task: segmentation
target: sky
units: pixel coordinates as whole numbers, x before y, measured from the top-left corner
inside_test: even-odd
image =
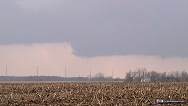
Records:
[[[188,38],[188,0],[103,0],[1,0],[0,3],[0,75],[5,75],[5,67],[8,66],[8,75],[22,76],[23,75],[36,75],[36,67],[39,66],[39,75],[57,75],[64,76],[64,69],[67,68],[67,74],[70,76],[88,76],[91,68],[93,77],[97,72],[101,72],[110,77],[113,70],[114,76],[124,78],[126,71],[144,67],[148,70],[155,70],[161,72],[167,71],[167,72],[187,70],[188,72],[188,48],[186,47]]]

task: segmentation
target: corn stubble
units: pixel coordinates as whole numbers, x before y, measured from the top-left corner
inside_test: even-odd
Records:
[[[155,104],[155,100],[159,98],[166,99],[183,99],[188,100],[188,83],[124,83],[116,82],[118,83],[96,82],[76,83],[70,82],[72,83],[65,83],[0,83],[0,105],[3,106],[11,106],[9,105],[16,106],[23,106],[27,105],[32,106],[40,105],[45,106],[53,105],[60,106],[86,106],[90,105],[97,106],[148,106],[152,105],[157,106],[172,106],[177,105],[181,106],[188,105],[188,103],[180,104]]]

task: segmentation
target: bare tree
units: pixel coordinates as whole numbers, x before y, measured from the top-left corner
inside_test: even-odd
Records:
[[[151,82],[157,82],[160,78],[160,73],[158,73],[153,70],[154,71],[149,72],[150,74]]]
[[[95,78],[104,78],[104,74],[99,72],[99,74],[98,72],[95,76]]]
[[[129,70],[126,74],[125,81],[128,82],[133,82],[133,74],[131,70]]]
[[[183,82],[187,82],[188,80],[188,75],[186,71],[182,71],[180,74],[180,81]]]

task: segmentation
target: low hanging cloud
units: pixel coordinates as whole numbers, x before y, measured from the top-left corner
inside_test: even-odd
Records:
[[[5,71],[6,65],[8,68],[8,75],[15,76],[23,76],[36,75],[37,71],[37,67],[39,67],[39,75],[47,75],[64,76],[64,71],[66,67],[67,72],[67,76],[72,77],[82,76],[85,77],[89,75],[91,69],[92,76],[100,72],[105,74],[105,76],[111,76],[113,70],[114,77],[124,78],[125,74],[127,71],[145,67],[148,70],[154,70],[160,72],[166,72],[177,71],[188,70],[188,58],[182,57],[172,57],[164,58],[157,56],[132,55],[117,55],[107,56],[87,57],[83,57],[75,55],[74,51],[70,43],[47,43],[46,44],[14,45],[0,45],[0,75],[5,75]]]

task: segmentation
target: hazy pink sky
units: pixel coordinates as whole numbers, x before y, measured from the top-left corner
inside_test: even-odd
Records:
[[[37,65],[39,68],[39,75],[49,75],[64,76],[65,66],[67,69],[67,76],[81,76],[86,77],[90,72],[91,67],[92,76],[99,72],[105,73],[105,76],[111,76],[113,69],[114,77],[118,77],[122,78],[125,77],[125,73],[131,69],[132,70],[145,67],[148,71],[155,70],[159,72],[164,72],[188,70],[188,58],[174,57],[162,58],[158,56],[153,56],[131,55],[125,55],[127,56],[119,55],[105,56],[87,57],[83,57],[74,55],[74,51],[69,43],[48,43],[44,44],[40,44],[22,45],[0,45],[0,75],[5,75],[5,67],[8,66],[8,75],[14,75],[18,76],[27,75],[27,76],[32,75],[36,75],[37,71]]]

